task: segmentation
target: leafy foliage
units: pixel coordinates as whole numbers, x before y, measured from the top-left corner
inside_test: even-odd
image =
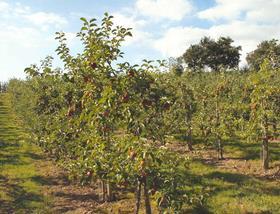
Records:
[[[265,41],[261,42],[254,51],[253,51],[248,54],[247,55],[246,59],[250,68],[255,70],[259,70],[261,68],[261,64],[263,63],[265,59],[267,59],[272,67],[276,68],[280,66],[280,45],[276,39],[271,39],[273,40]]]
[[[228,37],[221,37],[216,41],[207,37],[201,39],[199,44],[191,45],[185,52],[182,57],[189,68],[194,70],[201,69],[208,67],[212,69],[213,71],[217,71],[222,68],[227,69],[234,68],[238,67],[240,54],[241,46],[232,46],[233,40]]]
[[[151,63],[154,62],[144,60],[142,65],[131,65],[127,62],[118,63],[118,59],[123,55],[119,48],[127,36],[131,36],[130,29],[114,26],[110,15],[106,14],[99,27],[94,19],[88,21],[82,17],[83,25],[78,35],[84,46],[84,51],[76,56],[71,55],[63,32],[58,33],[56,38],[60,44],[56,50],[64,64],[64,71],[52,68],[52,57],[47,57],[39,66],[33,65],[25,70],[29,77],[27,82],[10,81],[9,90],[15,101],[22,104],[16,107],[18,113],[23,106],[33,117],[22,111],[22,116],[35,135],[34,140],[61,163],[70,173],[73,178],[79,179],[84,183],[94,180],[100,180],[103,186],[102,200],[113,200],[112,187],[118,185],[135,186],[139,184],[144,187],[146,206],[147,211],[151,209],[149,199],[150,191],[157,196],[158,206],[164,209],[170,208],[179,209],[182,205],[184,195],[177,192],[181,181],[176,179],[180,175],[169,172],[177,172],[176,167],[186,162],[183,158],[167,150],[164,146],[164,114],[169,103],[167,91],[160,87],[156,74],[159,68]],[[32,94],[30,106],[26,94]],[[154,187],[157,178],[162,185]],[[175,179],[177,185],[168,182]]]

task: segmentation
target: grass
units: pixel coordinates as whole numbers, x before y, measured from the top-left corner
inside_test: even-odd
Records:
[[[280,181],[279,177],[272,177],[273,173],[280,169],[280,144],[270,144],[271,158],[271,167],[269,172],[264,173],[261,168],[260,159],[259,161],[260,146],[258,143],[234,142],[228,142],[225,147],[225,155],[226,159],[222,161],[217,161],[215,151],[204,149],[200,151],[201,143],[197,144],[193,147],[198,149],[195,153],[189,167],[189,172],[184,176],[188,185],[185,188],[186,192],[201,193],[203,197],[201,199],[200,205],[187,207],[188,213],[264,213],[270,213],[275,214],[280,213]]]
[[[42,194],[42,185],[32,178],[40,176],[39,172],[36,167],[39,161],[42,161],[42,154],[39,148],[26,142],[27,137],[21,128],[14,114],[11,112],[7,95],[3,94],[0,94],[0,205],[0,213],[45,213],[50,203],[50,198]]]
[[[186,179],[193,178],[189,180],[189,192],[199,188],[204,196],[201,207],[204,209],[203,213],[279,213],[280,207],[280,190],[279,181],[273,181],[265,180],[251,176],[246,175],[217,168],[217,167],[204,164],[199,161],[197,161],[191,164],[190,169],[191,176],[187,175]],[[200,213],[202,210],[193,208],[193,213]]]

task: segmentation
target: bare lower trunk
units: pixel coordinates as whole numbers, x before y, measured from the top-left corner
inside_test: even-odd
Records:
[[[141,197],[141,191],[142,183],[139,179],[135,193],[136,199],[135,207],[134,212],[134,214],[138,214],[140,209]]]
[[[221,136],[218,134],[216,134],[217,139],[218,155],[218,160],[222,160],[223,158],[223,148]],[[218,99],[217,97],[216,104],[216,128],[218,129],[220,125],[220,119],[219,104]],[[218,94],[217,95],[218,97]]]
[[[150,200],[148,190],[147,184],[147,180],[145,176],[143,179],[144,190],[144,194],[145,206],[146,214],[150,214],[152,213],[151,208]]]
[[[223,160],[224,159],[223,154],[223,148],[222,141],[220,137],[219,136],[217,141],[218,147],[218,158],[219,160]]]
[[[187,133],[187,143],[189,151],[193,151],[193,147],[192,144],[193,146],[192,132],[191,128],[190,127]]]
[[[269,159],[268,142],[268,122],[267,115],[264,116],[263,125],[262,123],[263,127],[263,134],[262,151],[262,162],[263,168],[265,171],[268,170],[269,166]]]
[[[263,139],[262,148],[262,162],[263,168],[265,171],[269,169],[269,156],[268,143],[268,139],[266,138]]]
[[[277,136],[277,128],[276,121],[273,125],[273,137],[276,138]]]
[[[105,182],[102,180],[100,180],[99,183],[99,200],[103,202],[106,201],[106,193]]]
[[[107,196],[106,201],[112,201],[113,200],[112,187],[110,183],[108,182],[106,185],[106,190]]]

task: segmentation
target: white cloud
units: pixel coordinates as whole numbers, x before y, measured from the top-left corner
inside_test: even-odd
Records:
[[[51,49],[54,48],[55,44],[50,38],[43,33],[31,27],[24,27],[8,26],[0,24],[0,58],[5,60],[1,63],[0,68],[0,75],[2,80],[7,80],[12,77],[18,77],[23,78],[24,74],[23,70],[32,63],[37,62],[46,56],[46,51],[51,52]]]
[[[233,0],[235,1],[229,0],[216,0],[216,4],[215,6],[199,12],[198,17],[202,19],[206,19],[214,21],[221,19],[229,20],[238,19],[243,19],[244,16],[246,20],[256,22],[278,22],[280,19],[279,15],[280,7],[280,0],[269,0],[271,1],[263,0]]]
[[[40,31],[30,27],[18,27],[12,26],[0,25],[1,26],[0,35],[0,46],[3,47],[18,47],[29,48],[38,47],[44,44],[41,38],[44,38]]]
[[[119,25],[126,26],[133,28],[142,27],[146,25],[147,21],[143,19],[141,19],[137,20],[135,16],[127,15],[122,14],[124,13],[113,13],[112,15],[114,16],[114,20],[113,20],[115,24]]]
[[[140,14],[147,16],[149,16],[155,18],[166,18],[172,20],[180,20],[186,15],[192,11],[192,6],[189,0],[141,0],[137,0],[136,5],[136,7]]]
[[[25,18],[30,22],[36,25],[40,26],[44,26],[49,25],[54,26],[57,28],[66,24],[67,24],[67,20],[63,17],[59,15],[53,13],[39,12],[34,12],[36,13],[27,14],[23,16]]]
[[[0,0],[0,58],[4,59],[0,66],[0,74],[1,80],[7,80],[12,77],[18,77],[22,78],[25,76],[23,70],[32,63],[38,62],[47,55],[53,55],[56,45],[57,45],[54,39],[54,33],[58,28],[67,23],[67,20],[61,16],[57,14],[38,11],[33,11],[30,7],[17,3],[14,4],[10,2]]]
[[[220,36],[229,36],[235,40],[235,44],[241,45],[242,46],[242,50],[241,63],[245,65],[245,58],[247,54],[248,53],[255,49],[260,42],[264,40],[269,40],[275,38],[279,38],[280,34],[280,25],[266,25],[254,23],[250,23],[246,21],[236,21],[229,24],[220,25],[218,26],[214,26],[209,29],[210,33],[210,35],[216,38]]]
[[[269,1],[263,0],[216,0],[216,5],[205,10],[198,12],[197,16],[202,19],[212,20],[216,22],[215,25],[208,28],[196,28],[185,26],[168,29],[162,37],[162,38],[155,42],[155,48],[161,52],[165,57],[170,56],[180,56],[189,46],[191,44],[197,43],[204,36],[209,36],[213,38],[217,38],[221,36],[229,36],[234,39],[236,45],[241,45],[242,47],[241,64],[245,64],[245,58],[248,52],[254,50],[261,41],[280,37],[280,16],[278,15],[280,10],[280,0],[273,0]],[[223,24],[218,24],[219,20],[227,21]]]
[[[124,44],[125,46],[132,45],[136,46],[137,45],[147,45],[151,40],[152,34],[142,29],[146,26],[147,22],[146,20],[141,19],[137,19],[137,17],[136,16],[132,16],[126,15],[122,13],[113,13],[114,18],[113,22],[117,25],[122,26],[128,28],[132,28],[132,37],[126,38],[126,40]]]
[[[213,21],[216,20],[221,19],[225,19],[230,20],[238,18],[241,15],[242,11],[248,9],[253,0],[246,0],[248,1],[241,0],[237,0],[233,1],[229,0],[216,0],[216,6],[209,8],[198,13],[198,17],[204,19],[208,19]]]
[[[209,36],[216,39],[221,36],[229,36],[235,40],[234,45],[242,45],[242,64],[244,64],[246,54],[256,48],[257,44],[264,40],[275,38],[280,38],[280,17],[278,14],[280,10],[280,0],[215,0],[216,5],[197,13],[197,18],[215,21],[213,25],[207,28],[196,27],[196,20],[192,17],[194,27],[184,25],[185,19],[190,13],[194,13],[195,1],[191,0],[136,0],[132,7],[124,8],[117,12],[113,13],[115,24],[132,28],[133,37],[126,40],[124,44],[126,51],[132,51],[129,55],[132,60],[136,58],[145,58],[144,54],[153,57],[159,57],[158,53],[165,57],[174,57],[182,55],[185,50],[192,44],[197,43],[204,36]],[[23,76],[23,68],[27,66],[31,63],[37,62],[48,54],[52,54],[57,44],[54,39],[54,32],[66,25],[69,21],[59,14],[43,11],[35,11],[28,6],[18,3],[13,3],[7,0],[0,0],[0,58],[4,59],[0,66],[0,78],[6,80],[12,76]],[[79,51],[81,46],[78,40],[73,33],[66,33],[69,45],[74,54]],[[88,17],[81,10],[77,13],[73,12],[69,15],[79,17],[83,16]],[[173,27],[175,23],[178,27]],[[159,39],[159,34],[162,34]]]
[[[0,1],[0,11],[1,13],[5,11],[9,8],[9,4],[8,3],[4,1]]]
[[[165,32],[162,38],[155,42],[155,48],[161,52],[165,57],[171,57],[169,56],[177,57],[183,54],[186,49],[192,44],[198,43],[200,39],[204,36],[209,36],[216,39],[222,36],[229,36],[235,40],[234,45],[241,45],[242,47],[241,64],[245,64],[245,58],[247,53],[255,49],[257,45],[260,41],[267,40],[274,38],[279,38],[280,34],[280,24],[276,25],[270,25],[250,24],[245,21],[233,21],[233,22],[221,25],[215,25],[207,29],[200,28],[186,27],[176,27],[172,28]]]
[[[30,7],[23,5],[20,3],[13,4],[9,4],[5,1],[0,1],[0,13],[1,11],[0,17],[2,20],[2,24],[5,20],[6,22],[10,21],[25,22],[28,24],[31,24],[36,26],[37,27],[39,26],[40,28],[45,30],[49,28],[49,27],[54,28],[52,27],[58,28],[63,26],[67,24],[67,20],[62,16],[54,13],[49,12],[37,11],[32,11]]]
[[[168,29],[165,33],[164,36],[158,40],[155,41],[154,47],[162,53],[164,57],[171,57],[169,56],[177,57],[183,54],[183,53],[186,49],[188,45],[198,42],[202,36],[207,34],[207,30],[202,29],[198,28],[188,27],[176,27]]]

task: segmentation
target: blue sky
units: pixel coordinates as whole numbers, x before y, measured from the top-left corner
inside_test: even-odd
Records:
[[[222,36],[229,36],[233,38],[236,45],[242,45],[241,65],[244,65],[246,54],[256,48],[257,44],[264,40],[280,37],[280,0],[274,0],[173,0],[71,0],[0,0],[0,81],[6,81],[12,77],[24,78],[24,68],[33,63],[37,63],[47,55],[55,56],[55,50],[57,43],[54,39],[55,31],[64,31],[67,36],[69,45],[74,55],[81,47],[75,36],[81,25],[80,17],[94,18],[101,19],[105,11],[114,16],[116,24],[133,28],[133,37],[124,43],[123,49],[125,53],[125,59],[135,64],[143,59],[165,59],[182,55],[189,45],[198,42],[203,35],[215,38]],[[55,57],[55,65],[60,66],[59,60]]]

